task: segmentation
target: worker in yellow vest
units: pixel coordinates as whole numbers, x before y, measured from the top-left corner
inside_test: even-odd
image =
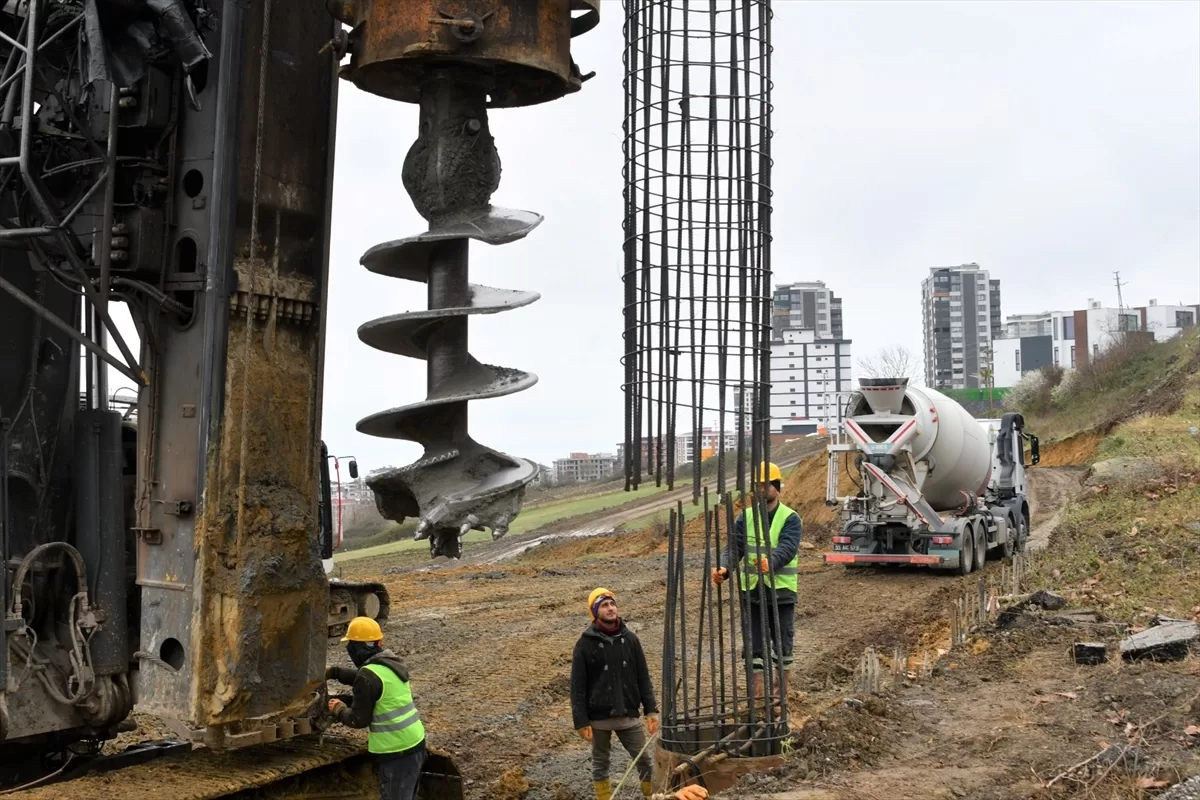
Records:
[[[795,511],[781,503],[782,473],[775,463],[763,463],[759,477],[762,495],[766,501],[766,519],[760,526],[755,519],[755,508],[746,508],[735,521],[734,542],[740,570],[740,585],[744,612],[749,616],[751,632],[751,691],[754,697],[761,697],[761,675],[764,669],[764,630],[768,631],[772,644],[774,672],[778,677],[779,697],[781,702],[787,693],[787,673],[793,662],[794,621],[798,584],[798,555],[802,533],[802,520]],[[728,567],[712,569],[712,583],[719,585],[730,576]],[[776,626],[771,604],[773,598],[778,610],[778,626]]]
[[[349,624],[346,636],[341,639],[355,668],[333,666],[327,667],[326,678],[353,686],[351,706],[338,699],[329,699],[328,708],[338,722],[352,728],[369,728],[368,749],[376,758],[381,800],[415,800],[422,768],[428,756],[423,725],[413,701],[409,672],[403,661],[390,650],[383,649],[382,630],[375,620],[365,617],[356,617]]]

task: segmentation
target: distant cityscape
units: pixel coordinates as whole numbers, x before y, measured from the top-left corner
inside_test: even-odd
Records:
[[[947,392],[961,400],[983,400],[990,389],[998,399],[1026,375],[1051,366],[1071,371],[1097,358],[1116,343],[1131,335],[1163,342],[1198,324],[1200,305],[1166,305],[1154,299],[1138,306],[1107,306],[1089,297],[1082,308],[1001,315],[1001,281],[974,262],[955,266],[932,267],[921,283],[923,359],[912,358],[910,379]],[[822,281],[777,284],[773,292],[770,380],[771,439],[776,445],[799,437],[839,431],[845,398],[853,388],[852,340],[845,335],[842,300]],[[556,486],[612,480],[621,474],[625,457],[623,443],[613,452],[573,452],[540,467],[532,486]],[[720,446],[727,452],[737,449],[738,434],[728,426],[723,430],[715,423],[699,432],[678,432],[674,442],[674,463],[677,467],[714,456]],[[356,480],[341,481],[339,502],[345,512],[375,506],[365,478],[392,467],[384,467]],[[735,392],[729,409],[751,410],[751,399]],[[649,442],[643,442],[640,459],[649,464]]]
[[[1028,374],[1051,366],[1071,371],[1099,357],[1114,344],[1133,334],[1162,342],[1197,324],[1200,305],[1164,305],[1151,298],[1144,306],[1126,306],[1120,296],[1121,281],[1117,274],[1118,305],[1114,307],[1089,298],[1081,309],[1042,311],[1001,316],[1001,281],[975,262],[954,266],[931,267],[921,284],[923,357],[907,377],[964,399],[982,398],[988,389],[1000,396]],[[771,431],[773,443],[839,430],[844,399],[853,388],[852,340],[844,335],[843,302],[823,281],[777,284],[773,292],[771,362]],[[541,480],[552,485],[609,480],[620,472],[624,459],[623,446],[618,444],[617,453],[574,453],[542,468]],[[679,432],[675,442],[675,465],[690,464],[697,455],[693,433]],[[698,455],[702,460],[714,455],[722,435],[714,427],[703,431]],[[737,432],[727,429],[723,435],[725,451],[737,449]],[[648,443],[642,442],[641,462],[648,463]],[[734,395],[733,409],[750,402]]]

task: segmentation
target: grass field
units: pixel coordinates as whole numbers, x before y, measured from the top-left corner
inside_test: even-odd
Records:
[[[621,490],[545,503],[522,512],[510,527],[509,532],[515,534],[527,532],[558,521],[616,507],[647,498],[666,491],[666,487],[644,486],[637,491],[626,492]],[[334,559],[339,562],[390,554],[414,548],[428,548],[427,541],[413,541],[410,537],[403,540],[336,554]],[[472,531],[464,540],[468,543],[486,541],[491,537],[489,532]]]

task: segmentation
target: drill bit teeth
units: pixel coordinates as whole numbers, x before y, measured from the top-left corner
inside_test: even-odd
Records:
[[[377,475],[369,481],[381,512],[389,519],[420,518],[414,539],[430,539],[431,555],[461,556],[463,538],[472,530],[491,529],[493,539],[502,537],[519,511],[525,488],[538,472],[535,463],[501,453],[478,443],[466,434],[467,402],[517,393],[535,385],[538,377],[525,371],[483,364],[465,352],[465,325],[471,316],[499,313],[528,305],[539,299],[538,293],[464,283],[431,308],[375,319],[359,327],[359,340],[381,351],[428,361],[435,342],[452,342],[460,351],[447,368],[436,371],[432,362],[426,400],[362,418],[356,429],[369,435],[418,442],[426,449],[420,461]],[[429,284],[438,263],[465,259],[468,239],[496,245],[521,239],[543,221],[539,214],[489,207],[481,213],[449,223],[437,224],[421,235],[378,245],[365,253],[360,262],[375,274]],[[436,290],[430,285],[431,307]]]

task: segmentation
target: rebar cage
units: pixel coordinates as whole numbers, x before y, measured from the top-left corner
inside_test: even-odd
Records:
[[[718,463],[707,470],[721,492],[731,472],[740,491],[745,491],[745,469],[768,454],[770,306],[770,3],[740,0],[626,0],[625,51],[624,389],[626,397],[624,459],[627,488],[637,488],[645,475],[673,487],[678,466],[690,462],[695,499],[705,476],[700,465],[710,448]],[[726,466],[726,449],[736,452],[734,470]],[[705,430],[705,416],[715,415],[711,429]]]
[[[703,520],[689,527],[682,502],[672,513],[668,526],[667,604],[664,625],[662,747],[697,765],[706,760],[779,754],[787,732],[786,695],[773,703],[781,675],[768,650],[758,682],[761,694],[752,697],[749,604],[754,599],[770,630],[779,630],[779,608],[763,581],[743,592],[734,530],[738,509],[755,503],[759,541],[765,541],[766,505],[749,473],[770,460],[771,227],[771,8],[768,0],[625,0],[624,236],[625,437],[622,452],[627,490],[637,489],[644,479],[673,488],[679,475],[690,473],[694,506]],[[709,578],[715,567],[729,568],[728,581],[716,586]]]

